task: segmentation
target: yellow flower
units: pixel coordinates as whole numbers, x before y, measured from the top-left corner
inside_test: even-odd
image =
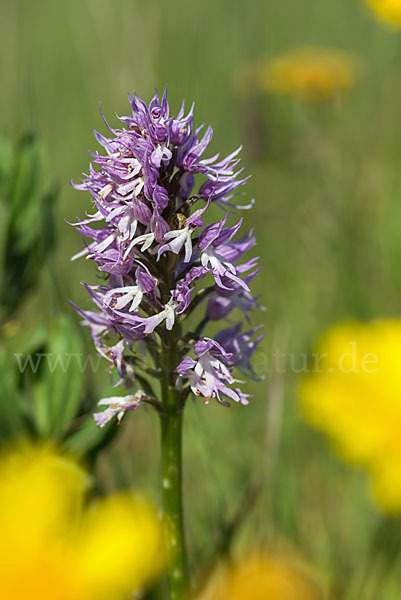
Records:
[[[366,0],[366,1],[374,11],[378,18],[389,24],[398,28],[401,27],[401,0]]]
[[[297,560],[283,555],[254,553],[241,560],[230,569],[225,569],[219,576],[215,577],[198,600],[323,600],[323,593],[314,576]]]
[[[353,62],[349,55],[343,52],[304,48],[269,60],[261,66],[259,73],[259,86],[261,90],[280,95],[292,95],[308,101],[316,101],[325,100],[352,86],[355,78],[355,70]]]
[[[138,498],[125,493],[103,499],[84,508],[85,493],[89,484],[89,477],[77,464],[49,446],[36,447],[22,446],[0,456],[0,567],[1,597],[12,600],[123,600],[135,589],[147,583],[161,571],[163,566],[162,535],[161,525],[154,508]]]
[[[399,512],[401,508],[401,373],[400,365],[401,347],[401,320],[383,320],[365,324],[354,322],[344,324],[329,330],[322,340],[312,362],[311,373],[305,376],[300,387],[300,399],[306,420],[333,440],[344,458],[368,469],[376,497],[381,506],[389,512]]]

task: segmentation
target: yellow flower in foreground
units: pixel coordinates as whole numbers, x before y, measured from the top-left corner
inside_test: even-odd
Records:
[[[302,380],[300,390],[300,399],[306,420],[333,440],[345,459],[367,468],[371,476],[374,491],[378,501],[384,509],[390,512],[401,512],[401,371],[400,367],[401,347],[401,320],[383,320],[368,324],[348,323],[332,328],[323,338],[312,363],[312,372]]]
[[[355,70],[353,62],[348,54],[342,52],[305,48],[268,60],[260,69],[259,76],[259,88],[272,94],[291,95],[310,101],[326,100],[352,86],[355,78]]]
[[[313,576],[303,565],[287,556],[257,553],[259,554],[252,554],[238,562],[233,568],[226,570],[214,579],[198,600],[322,600],[324,596],[320,587]]]
[[[127,494],[121,494],[101,500],[83,509],[85,493],[88,487],[88,476],[76,463],[49,447],[33,447],[23,446],[0,456],[0,574],[1,597],[10,600],[124,600],[135,589],[147,583],[161,571],[163,564],[161,524],[154,509],[142,500]]]
[[[379,19],[380,19],[395,27],[401,27],[401,0],[366,0],[366,1],[374,11]]]

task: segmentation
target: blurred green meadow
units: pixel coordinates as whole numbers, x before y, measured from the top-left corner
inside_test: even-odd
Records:
[[[153,2],[149,0],[72,0],[62,3],[49,0],[0,2],[1,76],[0,131],[15,147],[27,132],[39,137],[43,187],[55,194],[52,209],[54,222],[53,245],[21,302],[13,299],[11,312],[2,311],[0,340],[8,369],[17,367],[14,356],[53,346],[60,352],[93,352],[88,330],[79,331],[79,318],[68,303],[68,298],[87,308],[91,305],[79,281],[96,282],[95,267],[84,260],[69,261],[83,246],[80,237],[67,223],[91,208],[89,194],[76,191],[68,184],[88,169],[89,151],[97,148],[92,129],[105,131],[98,104],[111,124],[128,110],[127,92],[135,91],[146,100],[167,84],[170,106],[178,113],[182,98],[196,102],[195,122],[211,124],[215,130],[211,149],[226,155],[242,143],[243,167],[252,177],[245,187],[247,197],[257,199],[254,209],[244,216],[247,227],[255,227],[263,271],[253,287],[268,311],[255,315],[255,324],[264,321],[267,333],[255,358],[255,371],[266,379],[248,384],[246,391],[254,395],[249,407],[224,408],[215,404],[190,403],[186,414],[184,451],[186,504],[191,562],[204,570],[216,560],[216,547],[221,554],[259,546],[297,553],[317,570],[330,598],[400,598],[401,557],[396,560],[390,575],[376,566],[383,551],[377,532],[382,516],[373,499],[365,474],[339,460],[324,438],[303,423],[296,398],[300,375],[322,331],[341,320],[400,316],[401,287],[401,35],[382,27],[359,0],[252,1]],[[45,364],[33,380],[14,383],[28,404],[38,398],[39,434],[66,440],[68,426],[55,432],[43,416],[48,402],[59,402],[64,393],[77,407],[70,446],[85,453],[96,474],[96,490],[102,492],[133,486],[159,498],[158,422],[154,415],[143,411],[125,417],[117,436],[114,430],[98,436],[89,421],[97,399],[111,393],[107,364],[94,358],[97,368],[68,374],[68,391],[65,375],[56,372],[48,377]],[[357,65],[354,86],[338,97],[316,103],[238,88],[238,68],[305,46],[349,52]],[[374,562],[378,595],[360,595],[357,589]],[[5,422],[12,398],[4,383],[0,422]],[[28,214],[21,228],[35,229],[44,212]],[[17,277],[24,264],[8,258],[8,267]],[[90,441],[80,435],[82,424],[89,428]],[[6,299],[8,290],[6,277],[0,294]],[[12,429],[4,424],[2,442]]]

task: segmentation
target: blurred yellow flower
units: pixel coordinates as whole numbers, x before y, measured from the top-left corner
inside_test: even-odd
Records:
[[[321,49],[305,48],[266,61],[260,68],[258,82],[261,90],[280,95],[292,95],[308,101],[319,101],[331,98],[340,92],[352,86],[355,79],[355,68],[351,57],[346,53]]]
[[[321,341],[312,363],[311,373],[305,376],[300,385],[300,400],[306,420],[333,440],[345,459],[365,467],[370,473],[374,492],[380,505],[389,512],[401,512],[401,371],[400,367],[401,345],[401,320],[383,320],[366,324],[355,322],[340,325],[328,331]]]
[[[198,600],[322,600],[324,596],[322,591],[314,576],[299,561],[284,555],[253,553],[241,560],[231,568],[226,570],[213,580]]]
[[[36,447],[23,446],[0,456],[0,567],[1,597],[10,600],[121,600],[127,598],[133,590],[147,583],[163,569],[162,533],[161,524],[154,509],[139,498],[121,494],[101,500],[84,509],[83,503],[89,482],[87,474],[74,462],[48,446]]]
[[[378,18],[393,26],[401,27],[401,0],[366,0],[369,6],[373,9],[376,14]]]

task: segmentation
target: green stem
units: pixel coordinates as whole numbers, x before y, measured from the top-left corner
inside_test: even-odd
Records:
[[[177,391],[169,380],[169,371],[167,370],[162,386],[163,413],[161,415],[161,443],[162,465],[162,487],[165,541],[167,557],[168,576],[171,600],[182,600],[187,597],[189,590],[189,581],[184,527],[182,481],[182,439],[183,409],[180,405]],[[173,353],[169,353],[167,363],[174,362]]]

